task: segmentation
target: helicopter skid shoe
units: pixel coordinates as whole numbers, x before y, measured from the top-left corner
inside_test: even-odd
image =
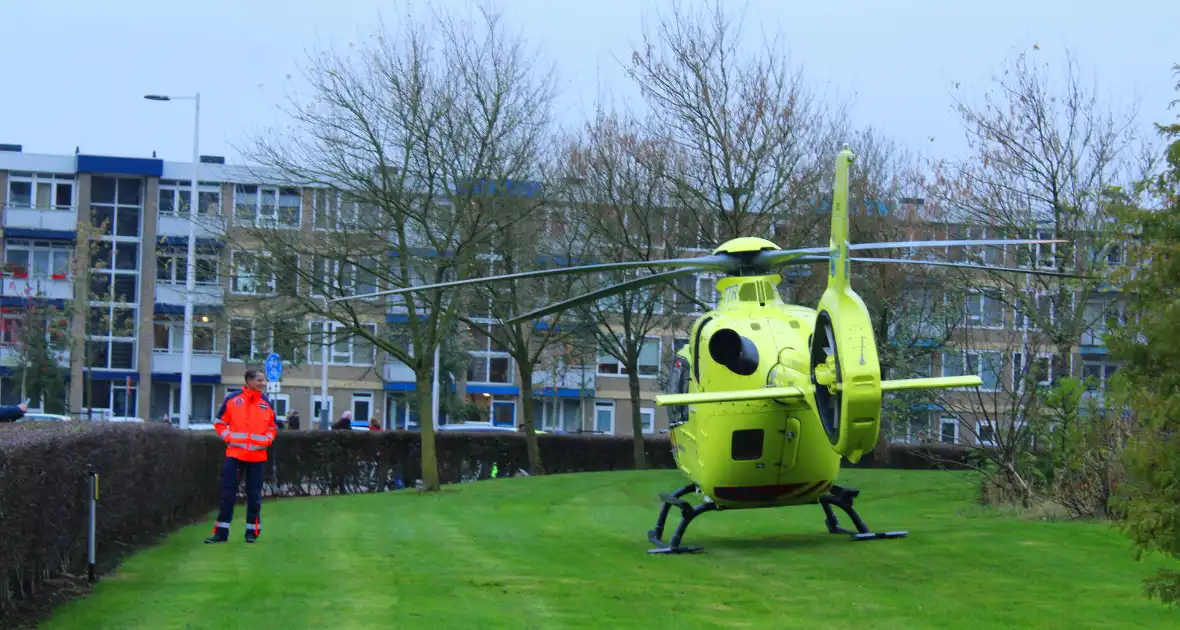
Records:
[[[829,494],[821,497],[820,501],[826,517],[825,523],[830,533],[838,533],[850,535],[854,541],[900,538],[908,535],[908,531],[872,532],[861,518],[853,506],[853,499],[859,494],[859,490],[846,488],[839,486],[833,486]],[[839,526],[839,522],[833,511],[832,506],[838,507],[848,515],[857,531],[853,532]]]
[[[657,547],[648,551],[653,554],[672,554],[695,553],[700,551],[704,548],[697,546],[681,546],[680,543],[689,524],[699,515],[716,509],[716,505],[710,501],[695,507],[680,497],[696,490],[695,484],[690,484],[673,493],[658,495],[663,503],[661,507],[655,528],[648,533],[649,541]],[[662,542],[663,531],[669,510],[674,506],[681,510],[681,520],[670,541],[666,543]]]

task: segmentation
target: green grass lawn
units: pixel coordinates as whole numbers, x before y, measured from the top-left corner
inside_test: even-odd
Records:
[[[706,513],[691,526],[685,543],[704,545],[705,553],[679,556],[649,555],[646,537],[658,510],[656,494],[680,487],[683,478],[671,471],[604,473],[499,480],[455,485],[429,497],[412,491],[315,499],[289,499],[263,503],[263,538],[254,546],[243,544],[240,505],[228,545],[203,545],[212,523],[198,524],[127,560],[116,574],[105,577],[88,598],[60,607],[43,629],[281,628],[431,628],[770,628],[847,629],[894,628],[1165,628],[1180,625],[1177,613],[1141,596],[1140,580],[1158,565],[1134,561],[1127,541],[1116,531],[1102,524],[1021,520],[972,508],[972,478],[964,473],[849,470],[841,479],[863,491],[857,504],[868,525],[876,530],[909,529],[909,538],[859,542],[825,532],[821,507]]]

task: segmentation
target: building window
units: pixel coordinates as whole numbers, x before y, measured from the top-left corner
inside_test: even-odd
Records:
[[[659,365],[661,345],[661,340],[657,337],[647,337],[638,355],[638,372],[641,377],[653,377],[659,374]],[[614,357],[607,353],[600,351],[598,355],[598,375],[627,375],[625,367]]]
[[[231,291],[236,294],[249,295],[274,295],[276,288],[276,275],[267,262],[267,252],[263,252],[261,256],[250,253],[238,251],[230,251],[231,280]]]
[[[595,401],[594,433],[614,434],[615,430],[615,405],[614,401]]]
[[[325,189],[316,189],[313,199],[313,229],[318,230],[343,231],[355,231],[359,230],[380,231],[380,214],[375,206],[357,201],[348,194],[343,192]]]
[[[246,184],[236,184],[234,195],[234,221],[236,225],[246,227],[279,227],[294,228],[299,227],[301,218],[301,194],[298,189]]]
[[[645,434],[650,434],[655,432],[655,410],[652,408],[641,408],[640,413],[642,432]]]
[[[42,280],[66,280],[69,276],[73,251],[72,247],[53,241],[36,241],[11,239],[5,242],[5,261],[14,277]]]
[[[25,173],[12,172],[9,176],[7,194],[7,207],[15,209],[28,208],[43,210],[68,210],[74,207],[74,176],[61,174]]]
[[[966,296],[966,324],[971,327],[997,329],[1003,328],[1004,322],[1002,295],[999,291],[985,290],[972,292]]]
[[[1025,354],[1017,351],[1013,356],[1013,386],[1015,391],[1022,391],[1023,385],[1026,381],[1031,381],[1037,386],[1049,386],[1052,381],[1052,355],[1043,353],[1033,358],[1031,364],[1025,364]]]
[[[951,417],[942,417],[940,420],[940,442],[948,444],[953,444],[958,443],[959,437],[959,422],[957,418]]]
[[[311,295],[319,297],[325,295],[325,290],[329,296],[362,295],[378,292],[378,281],[376,271],[381,269],[377,260],[373,259],[356,262],[334,260],[320,255],[314,255],[313,262]],[[367,301],[375,301],[377,297],[363,298]]]
[[[158,216],[188,216],[191,197],[191,183],[187,181],[167,180],[161,180],[158,195]],[[221,189],[219,184],[214,182],[198,182],[198,188],[199,202],[197,210],[198,215],[210,215],[215,216],[220,214]]]
[[[470,383],[487,383],[510,384],[514,382],[514,363],[507,351],[506,347],[500,345],[495,338],[484,335],[474,327],[468,326],[468,332],[470,344],[469,360],[466,381]],[[483,323],[494,336],[500,332],[500,326],[488,323]]]
[[[186,281],[187,269],[187,249],[164,248],[158,251],[156,279],[160,282],[166,284],[184,285]],[[216,253],[201,251],[199,248],[195,266],[195,282],[199,285],[216,285],[220,282],[218,274],[219,262]]]
[[[369,366],[374,364],[377,350],[371,341],[359,334],[351,332],[352,327],[336,322],[311,321],[309,325],[311,333],[309,338],[311,345],[310,358],[317,363],[323,351],[323,344],[327,343],[328,365],[357,366]],[[376,336],[377,324],[373,323],[361,324],[371,335]]]
[[[183,318],[176,316],[164,314],[156,314],[154,322],[154,341],[153,350],[162,353],[183,353],[183,331],[184,325]],[[193,352],[207,354],[215,353],[215,328],[213,323],[205,321],[193,321]]]

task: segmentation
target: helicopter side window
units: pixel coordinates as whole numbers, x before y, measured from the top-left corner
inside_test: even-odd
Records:
[[[731,456],[733,460],[754,460],[761,459],[763,451],[764,435],[764,429],[746,429],[734,431],[732,436],[731,451]]]

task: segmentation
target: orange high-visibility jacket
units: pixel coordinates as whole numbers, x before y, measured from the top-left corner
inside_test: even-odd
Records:
[[[267,460],[267,449],[273,442],[276,436],[275,412],[270,401],[262,392],[246,389],[229,394],[220,406],[214,426],[217,432],[227,444],[226,456],[248,462],[262,462]]]

